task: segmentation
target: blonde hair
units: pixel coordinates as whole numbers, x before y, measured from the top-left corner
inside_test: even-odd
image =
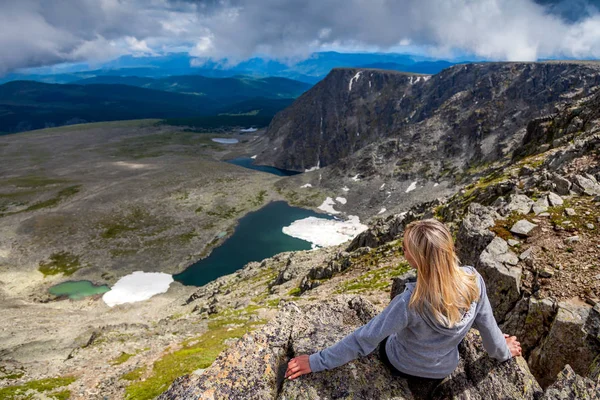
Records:
[[[404,249],[418,271],[418,277],[415,289],[408,305],[421,313],[427,312],[432,314],[436,321],[447,327],[451,327],[460,321],[473,302],[479,300],[479,291],[475,274],[469,274],[460,268],[458,258],[455,252],[454,243],[451,235],[445,224],[433,219],[411,222],[405,229],[403,244]]]

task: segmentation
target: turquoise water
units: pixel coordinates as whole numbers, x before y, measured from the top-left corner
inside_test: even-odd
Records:
[[[77,300],[87,297],[108,292],[110,287],[103,285],[95,285],[89,281],[69,281],[50,287],[49,292],[56,296],[68,296],[70,299]]]
[[[250,213],[240,219],[235,232],[220,246],[214,249],[208,257],[195,263],[179,274],[174,276],[175,280],[185,285],[196,286],[201,286],[222,276],[235,272],[249,262],[263,260],[281,252],[290,251],[307,250],[311,248],[311,243],[284,234],[281,229],[297,220],[306,218],[311,216],[328,219],[334,218],[301,208],[293,207],[282,201],[270,203],[258,211]]]
[[[254,159],[247,157],[241,157],[226,161],[229,163],[240,166],[246,168],[256,170],[273,174],[279,176],[291,176],[299,174],[300,172],[279,169],[274,167],[267,166],[253,165]]]

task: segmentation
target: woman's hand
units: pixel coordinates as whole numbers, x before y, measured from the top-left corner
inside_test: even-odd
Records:
[[[522,351],[521,346],[519,341],[518,343],[516,336],[511,336],[507,334],[504,334],[505,339],[508,347],[511,353],[512,357],[520,356],[522,355]]]
[[[309,361],[309,355],[302,355],[291,359],[288,363],[288,368],[286,372],[285,377],[292,380],[302,375],[307,374],[311,372]]]

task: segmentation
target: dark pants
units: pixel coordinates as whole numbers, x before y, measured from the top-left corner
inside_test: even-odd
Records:
[[[379,354],[382,361],[388,368],[391,372],[393,376],[401,377],[407,379],[409,383],[409,387],[414,395],[420,394],[416,398],[430,398],[435,389],[444,379],[435,379],[419,377],[403,373],[394,367],[389,360],[385,348],[388,338],[386,337],[379,345]],[[420,392],[422,393],[415,393]]]

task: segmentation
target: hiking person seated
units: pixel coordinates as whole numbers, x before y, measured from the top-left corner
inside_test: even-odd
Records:
[[[451,234],[444,223],[431,219],[411,223],[405,229],[403,242],[404,254],[409,264],[418,271],[416,283],[408,283],[404,292],[394,297],[386,308],[369,322],[330,347],[310,355],[301,355],[290,360],[285,376],[291,380],[305,374],[332,369],[345,364],[359,357],[368,355],[379,346],[380,357],[394,375],[409,378],[426,378],[440,380],[451,374],[459,363],[458,346],[472,326],[479,330],[485,350],[493,358],[503,361],[521,354],[521,347],[516,337],[502,334],[493,315],[483,279],[474,268],[466,266],[460,267]]]

